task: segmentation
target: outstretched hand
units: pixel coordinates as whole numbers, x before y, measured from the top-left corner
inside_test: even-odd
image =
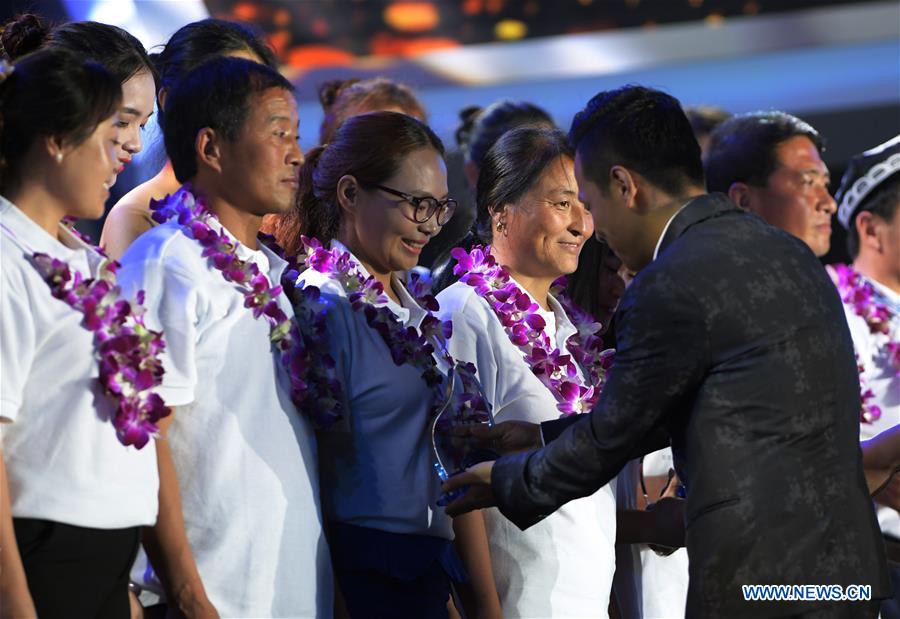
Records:
[[[890,482],[892,477],[900,471],[900,425],[895,425],[872,438],[861,442],[864,469],[871,495],[877,495],[883,491]]]
[[[647,508],[654,518],[654,525],[652,533],[652,543],[648,542],[649,547],[659,555],[667,555],[679,548],[685,546],[685,500],[671,496],[665,496]]]
[[[496,504],[491,483],[491,473],[495,461],[487,461],[475,465],[460,473],[449,478],[442,486],[442,490],[446,493],[459,489],[465,489],[465,493],[447,506],[445,511],[452,518],[479,509],[495,506]]]
[[[491,426],[480,424],[464,425],[456,426],[453,430],[454,435],[466,438],[472,438],[479,442],[481,447],[502,455],[541,448],[541,434],[540,425],[523,421],[507,421]]]
[[[873,498],[878,504],[886,506],[898,511],[900,511],[900,476],[895,473],[886,480],[888,481],[880,483],[872,494]]]

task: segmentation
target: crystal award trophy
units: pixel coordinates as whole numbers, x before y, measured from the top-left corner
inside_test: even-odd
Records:
[[[443,403],[435,416],[432,428],[432,442],[436,460],[434,467],[439,477],[443,481],[477,463],[498,458],[499,454],[484,447],[483,443],[468,434],[468,427],[479,424],[493,426],[493,419],[490,405],[485,398],[482,387],[476,378],[474,364],[458,362],[448,375]],[[466,492],[464,487],[449,493],[443,493],[437,505],[445,506]]]

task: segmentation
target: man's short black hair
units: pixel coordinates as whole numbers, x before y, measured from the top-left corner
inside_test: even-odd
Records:
[[[615,90],[601,92],[592,98],[584,109],[575,115],[569,135],[570,141],[580,154],[583,168],[590,178],[603,187],[610,168],[616,164],[633,170],[661,189],[672,195],[681,194],[689,184],[703,185],[703,173],[700,148],[687,118],[678,100],[658,90],[629,84]]]
[[[177,83],[168,96],[166,106],[168,119],[164,128],[165,145],[178,182],[186,182],[197,174],[197,160],[195,150],[196,136],[201,129],[209,127],[226,140],[233,141],[237,138],[248,115],[251,96],[273,88],[280,88],[292,92],[293,86],[274,69],[246,59],[230,57],[218,57],[198,66]]]
[[[769,111],[744,114],[732,117],[721,124],[712,132],[705,160],[705,171],[709,191],[727,193],[733,183],[738,182],[758,187],[766,186],[769,177],[779,165],[776,155],[778,145],[791,138],[801,136],[809,138],[821,155],[824,150],[824,144],[820,135],[811,125],[792,115],[779,111]]]
[[[848,228],[847,243],[847,249],[852,259],[856,259],[859,252],[860,238],[855,223],[856,215],[864,211],[870,212],[890,224],[898,214],[900,210],[900,174],[895,174],[874,189],[862,202],[857,208]]]

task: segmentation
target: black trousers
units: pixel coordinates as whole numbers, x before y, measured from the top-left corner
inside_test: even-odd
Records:
[[[140,527],[106,530],[79,527],[45,520],[14,518],[14,528],[29,587],[38,615],[42,619],[70,619],[74,617],[105,619],[128,619],[130,615],[128,596],[128,576],[138,548],[140,535]]]

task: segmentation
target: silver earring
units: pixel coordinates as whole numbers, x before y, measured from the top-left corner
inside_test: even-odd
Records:
[[[63,159],[63,155],[61,152],[57,152],[55,155],[55,159],[57,163],[62,163]]]

